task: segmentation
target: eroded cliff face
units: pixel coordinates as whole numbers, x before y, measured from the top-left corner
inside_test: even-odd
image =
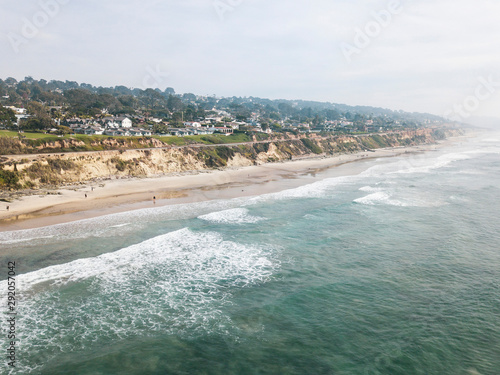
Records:
[[[57,186],[107,178],[132,176],[139,177],[151,177],[170,173],[255,165],[317,155],[332,155],[385,147],[408,146],[435,142],[445,137],[443,130],[426,129],[363,136],[344,136],[322,137],[315,135],[303,138],[265,142],[258,142],[239,145],[211,146],[195,146],[156,148],[141,150],[102,151],[29,156],[31,157],[22,159],[18,157],[2,157],[3,171],[18,178],[17,185],[3,183],[2,189],[40,188],[46,186]],[[455,135],[447,131],[449,135]]]

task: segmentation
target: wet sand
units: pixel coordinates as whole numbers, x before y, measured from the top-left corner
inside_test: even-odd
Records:
[[[92,182],[74,187],[67,187],[56,190],[43,190],[40,195],[26,196],[9,203],[4,202],[0,203],[0,231],[11,231],[45,226],[149,207],[217,199],[229,199],[242,196],[251,196],[280,191],[313,182],[317,174],[325,170],[342,166],[340,173],[346,175],[358,173],[357,161],[431,150],[451,142],[447,141],[436,145],[423,145],[404,148],[390,148],[324,157],[318,157],[232,169],[209,171],[194,171],[189,173],[168,175],[151,178],[129,178]]]

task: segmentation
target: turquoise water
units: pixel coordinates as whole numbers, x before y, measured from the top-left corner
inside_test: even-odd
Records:
[[[334,170],[326,171],[302,187],[260,196],[154,208],[32,230],[0,233],[2,265],[16,260],[18,275],[17,368],[10,371],[3,361],[0,373],[25,374],[441,374],[500,374],[500,135],[489,134],[432,152],[364,162],[364,171],[353,176],[336,177]],[[6,347],[5,334],[0,343]]]

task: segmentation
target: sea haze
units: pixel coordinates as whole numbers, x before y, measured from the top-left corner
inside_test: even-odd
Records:
[[[500,199],[500,134],[488,134],[460,141],[436,151],[368,161],[360,174],[339,177],[326,170],[317,181],[294,189],[260,196],[151,208],[33,230],[0,233],[2,264],[16,260],[18,307],[18,366],[12,371],[5,366],[2,373],[25,374],[385,374],[494,375],[500,370]],[[2,349],[6,347],[6,336],[1,336]]]

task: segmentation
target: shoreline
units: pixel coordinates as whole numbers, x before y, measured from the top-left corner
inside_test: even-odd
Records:
[[[288,161],[251,166],[205,171],[194,171],[187,173],[145,178],[131,178],[89,182],[77,187],[64,187],[56,190],[44,189],[44,195],[34,195],[24,196],[10,203],[2,202],[0,206],[0,232],[30,229],[64,223],[138,209],[218,199],[229,199],[244,196],[252,196],[276,192],[303,185],[320,179],[316,175],[331,169],[377,158],[392,157],[435,150],[464,137],[453,137],[434,144],[425,144],[407,147],[384,148],[350,154],[343,154],[328,156],[315,156]],[[341,175],[349,175],[357,172],[359,166],[340,171]],[[5,206],[11,206],[8,211]]]

